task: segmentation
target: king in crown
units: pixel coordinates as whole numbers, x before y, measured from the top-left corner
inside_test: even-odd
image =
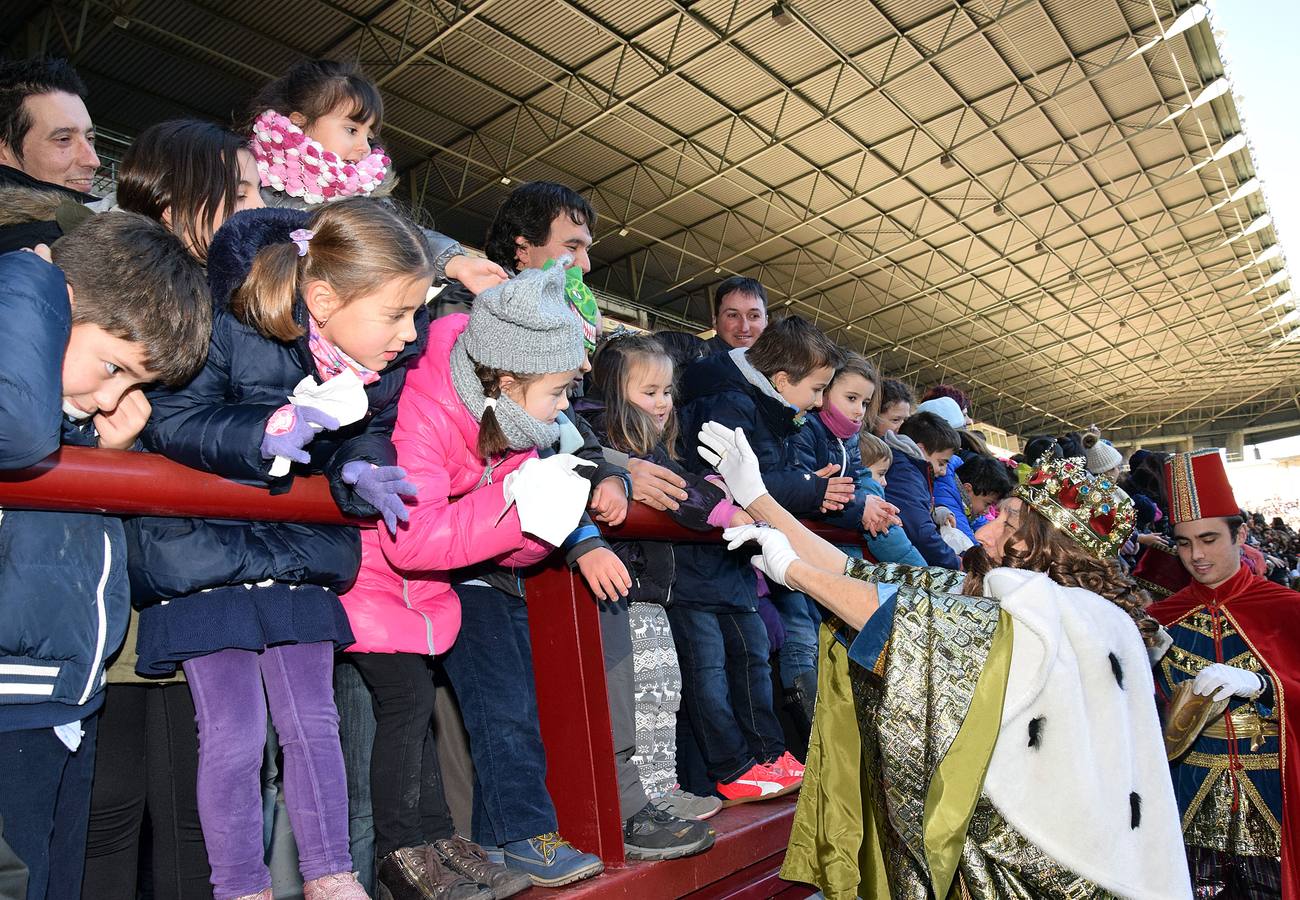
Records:
[[[1089,474],[1084,459],[1055,459],[1033,470],[1015,490],[1015,494],[1047,518],[1059,529],[1077,541],[1099,560],[1118,557],[1120,548],[1133,529],[1135,519],[1134,506],[1127,494],[1110,479]]]

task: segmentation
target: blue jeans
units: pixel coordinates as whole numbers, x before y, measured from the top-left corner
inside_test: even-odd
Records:
[[[376,723],[370,692],[349,654],[336,654],[333,674],[335,703],[339,714],[339,732],[348,789],[349,829],[350,854],[360,882],[369,894],[373,894],[376,874],[375,843],[370,780],[371,760],[375,737]]]
[[[778,652],[781,683],[787,690],[794,687],[796,677],[803,672],[816,671],[818,650],[818,626],[820,619],[813,616],[807,595],[773,585],[771,599],[780,616],[785,630],[785,642]]]
[[[768,635],[760,617],[754,611],[712,612],[676,604],[668,609],[683,680],[683,704],[706,765],[709,778],[717,782],[731,782],[758,762],[770,762],[785,752],[781,727],[773,711]]]
[[[492,847],[558,830],[556,814],[545,783],[546,758],[539,727],[526,602],[489,586],[455,585],[462,609],[461,633],[442,661],[460,706],[475,770],[472,839],[481,846]]]
[[[27,900],[79,900],[82,894],[82,878],[92,789],[98,715],[91,715],[82,721],[84,736],[77,752],[70,752],[51,728],[0,732],[0,816],[3,820],[4,839],[28,870]]]

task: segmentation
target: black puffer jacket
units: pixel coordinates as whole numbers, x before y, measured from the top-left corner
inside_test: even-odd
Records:
[[[309,467],[295,465],[289,476],[273,480],[260,448],[266,422],[304,376],[317,373],[305,336],[289,343],[267,338],[235,318],[228,309],[229,298],[244,279],[260,246],[287,239],[288,232],[305,226],[309,213],[286,209],[265,209],[239,213],[220,229],[208,250],[209,278],[215,304],[212,340],[206,366],[187,386],[176,390],[156,389],[149,394],[154,413],[143,435],[146,448],[193,467],[244,483],[266,485],[274,491],[286,489],[294,473],[324,472],[340,509],[351,516],[372,517],[378,513],[341,480],[342,465],[358,458],[380,465],[397,464],[391,434],[407,366],[419,358],[427,335],[427,316],[422,309],[416,319],[418,335],[366,390],[370,412],[361,421],[332,432],[322,432],[307,446],[313,460]],[[273,579],[293,583],[315,583],[341,591],[351,585],[361,558],[359,539],[354,527],[194,520],[183,522],[145,518],[131,524],[131,566],[133,601],[138,605],[191,593],[209,587]],[[300,300],[294,314],[305,330],[308,314]]]
[[[627,567],[633,583],[628,598],[630,602],[648,602],[666,606],[671,604],[676,576],[676,558],[673,543],[666,541],[614,541],[610,545]],[[706,480],[703,476],[689,472],[669,456],[663,446],[656,446],[650,454],[640,457],[671,470],[685,480],[688,497],[676,510],[667,513],[678,524],[693,531],[707,532],[713,529],[708,520],[710,515],[726,496],[722,488]],[[604,404],[599,398],[587,396],[576,400],[572,408],[590,427],[603,447],[611,447],[606,428]]]

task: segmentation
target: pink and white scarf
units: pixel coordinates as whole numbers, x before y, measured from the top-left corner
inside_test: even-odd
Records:
[[[287,117],[268,109],[255,120],[250,146],[259,172],[261,185],[300,199],[311,205],[357,196],[367,196],[383,182],[391,161],[381,148],[375,147],[369,155],[355,164],[347,162],[309,137]]]

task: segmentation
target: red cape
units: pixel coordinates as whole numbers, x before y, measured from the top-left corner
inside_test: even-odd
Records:
[[[1177,623],[1201,607],[1217,603],[1273,679],[1281,730],[1282,807],[1281,866],[1284,900],[1300,900],[1300,719],[1293,727],[1287,702],[1288,697],[1300,702],[1300,594],[1255,575],[1243,564],[1235,575],[1215,590],[1194,582],[1165,600],[1152,604],[1146,611],[1165,626]]]

